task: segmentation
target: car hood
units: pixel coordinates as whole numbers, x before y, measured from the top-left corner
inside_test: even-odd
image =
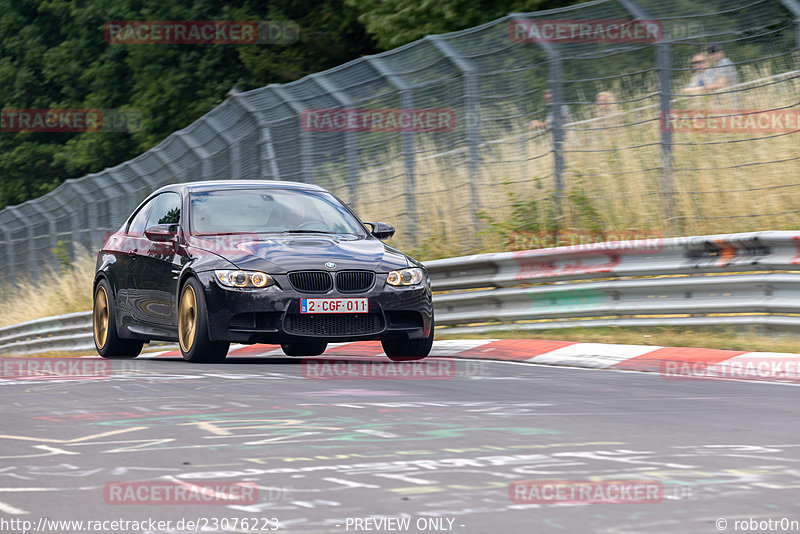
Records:
[[[190,236],[189,242],[193,247],[218,254],[231,262],[239,269],[263,271],[272,274],[282,274],[290,271],[303,270],[326,270],[361,269],[382,272],[408,267],[410,263],[406,255],[375,238],[368,238],[345,235],[333,235],[315,234],[307,235],[256,237],[251,235],[221,236]],[[325,267],[328,262],[335,263],[335,267]]]

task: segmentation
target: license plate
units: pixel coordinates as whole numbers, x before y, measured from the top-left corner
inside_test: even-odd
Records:
[[[368,298],[334,298],[326,299],[300,299],[300,314],[306,314],[317,313],[321,314],[326,313],[368,313]]]

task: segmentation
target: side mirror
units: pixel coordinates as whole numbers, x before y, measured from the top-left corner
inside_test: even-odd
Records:
[[[365,224],[371,225],[372,229],[371,234],[377,238],[381,240],[391,238],[395,233],[395,228],[387,223],[381,222],[366,222]]]
[[[155,242],[171,242],[176,238],[178,231],[178,224],[157,224],[146,229],[144,233],[149,240]]]

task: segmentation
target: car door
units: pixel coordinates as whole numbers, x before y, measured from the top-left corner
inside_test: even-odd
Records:
[[[171,333],[173,327],[177,326],[175,310],[175,298],[178,278],[182,267],[182,256],[178,255],[175,242],[153,242],[144,235],[140,240],[142,246],[136,255],[130,286],[131,309],[137,322]],[[155,197],[153,206],[148,216],[144,230],[158,224],[179,225],[181,213],[181,198],[178,193],[166,192]]]
[[[113,241],[113,251],[114,261],[109,264],[107,273],[114,295],[118,324],[127,326],[131,321],[130,285],[138,251],[143,247],[142,240],[147,219],[154,202],[150,200],[142,205],[129,219],[121,232],[119,239]]]

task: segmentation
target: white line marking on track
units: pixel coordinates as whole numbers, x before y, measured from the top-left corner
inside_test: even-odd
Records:
[[[653,372],[646,372],[635,370],[611,368],[581,367],[570,365],[544,364],[531,360],[524,361],[504,360],[493,360],[482,358],[454,357],[454,359],[467,361],[486,362],[501,364],[527,366],[533,366],[552,369],[575,370],[596,372],[599,371],[617,373],[624,373],[635,374],[643,377],[647,376],[653,378],[663,379],[659,373]],[[709,382],[742,382],[754,384],[762,384],[792,386],[800,386],[800,383],[787,382],[783,381],[775,381],[740,379],[728,378],[717,378],[705,380]],[[677,382],[675,379],[668,382]],[[697,382],[701,379],[691,381]]]
[[[30,512],[13,506],[6,503],[0,501],[0,511],[8,514],[17,515],[29,514]]]

